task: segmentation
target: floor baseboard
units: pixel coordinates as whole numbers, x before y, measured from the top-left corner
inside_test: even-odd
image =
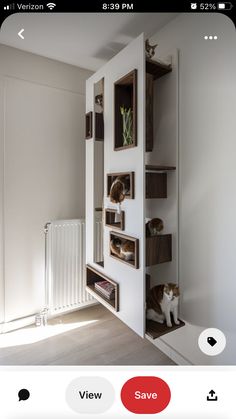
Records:
[[[37,313],[36,313],[29,316],[23,318],[17,319],[15,319],[9,322],[1,323],[0,326],[0,334],[6,333],[29,326],[35,323],[35,317]],[[86,302],[86,304],[84,304],[71,310],[63,310],[57,313],[54,312],[52,313],[49,312],[48,318],[53,318],[59,316],[63,314],[68,314],[72,312],[77,311],[81,309],[86,308],[93,305],[98,304],[96,300],[91,300],[90,302]]]

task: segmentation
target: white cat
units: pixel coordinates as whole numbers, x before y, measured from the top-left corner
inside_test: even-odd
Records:
[[[169,283],[165,284],[156,286],[151,289],[147,298],[147,311],[146,315],[147,319],[155,321],[162,324],[163,324],[165,320],[168,327],[172,327],[171,314],[172,312],[175,325],[179,325],[180,323],[178,319],[178,313],[179,291],[179,287],[175,284]]]

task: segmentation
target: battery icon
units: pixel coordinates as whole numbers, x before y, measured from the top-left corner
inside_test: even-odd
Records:
[[[228,2],[224,2],[226,3],[217,3],[217,6],[218,10],[231,10],[233,6],[232,3]]]

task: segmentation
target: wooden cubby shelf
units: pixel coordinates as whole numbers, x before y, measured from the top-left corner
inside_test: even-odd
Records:
[[[95,141],[104,141],[104,118],[103,113],[100,113],[96,112],[95,115]]]
[[[165,198],[167,198],[167,173],[161,173],[153,172],[155,173],[146,172],[146,199]]]
[[[172,327],[168,327],[165,323],[163,324],[158,323],[154,321],[146,319],[146,334],[153,339],[156,339],[164,335],[174,331],[186,325],[185,324],[185,323],[179,319],[180,323],[179,325],[175,325],[172,318]]]
[[[145,166],[146,170],[146,199],[163,198],[167,198],[167,172],[173,171],[176,170],[176,166],[147,165]]]
[[[114,142],[114,150],[116,151],[125,149],[137,146],[137,70],[135,69],[114,83],[114,89],[114,113],[115,111],[114,119],[115,123]],[[132,144],[126,145],[123,144],[123,118],[121,114],[120,107],[124,107],[127,109],[131,108],[132,112]]]
[[[129,236],[116,232],[110,232],[110,241],[116,239],[123,243],[127,241],[133,243],[134,247],[134,260],[125,260],[116,255],[112,253],[111,248],[110,249],[110,256],[121,262],[133,267],[136,269],[140,268],[139,267],[139,241],[138,239],[131,236]]]
[[[113,311],[119,311],[119,284],[112,280],[108,277],[102,273],[98,271],[92,267],[88,265],[86,267],[86,289],[91,295],[105,306],[108,308]],[[95,283],[102,281],[107,281],[113,285],[114,287],[114,298],[110,299],[107,298],[95,288]]]
[[[85,138],[88,139],[92,138],[93,133],[92,132],[92,124],[93,116],[93,112],[88,112],[87,114],[86,112],[85,119]]]
[[[107,209],[109,208],[105,209],[105,225],[107,226],[115,229],[124,230],[125,226],[125,212],[123,211],[122,210],[120,214],[117,213],[117,210],[113,209]],[[117,216],[119,219],[119,221],[116,221]]]
[[[134,199],[135,195],[134,188],[134,172],[124,172],[120,173],[113,173],[107,174],[107,196],[111,195],[110,194],[110,189],[112,184],[117,177],[125,177],[126,179],[126,181],[129,187],[129,191],[125,196],[126,199]]]
[[[170,262],[172,259],[172,235],[170,234],[159,234],[159,235],[148,237],[146,237],[146,266],[150,266],[167,262]]]
[[[172,67],[171,64],[167,64],[150,59],[146,58],[146,73],[150,74],[153,76],[154,80],[159,78],[163,76],[172,71]]]

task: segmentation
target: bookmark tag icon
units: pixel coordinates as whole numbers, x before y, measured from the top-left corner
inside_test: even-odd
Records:
[[[212,346],[213,348],[217,343],[216,339],[212,338],[214,337],[208,337],[207,340],[208,344]]]

